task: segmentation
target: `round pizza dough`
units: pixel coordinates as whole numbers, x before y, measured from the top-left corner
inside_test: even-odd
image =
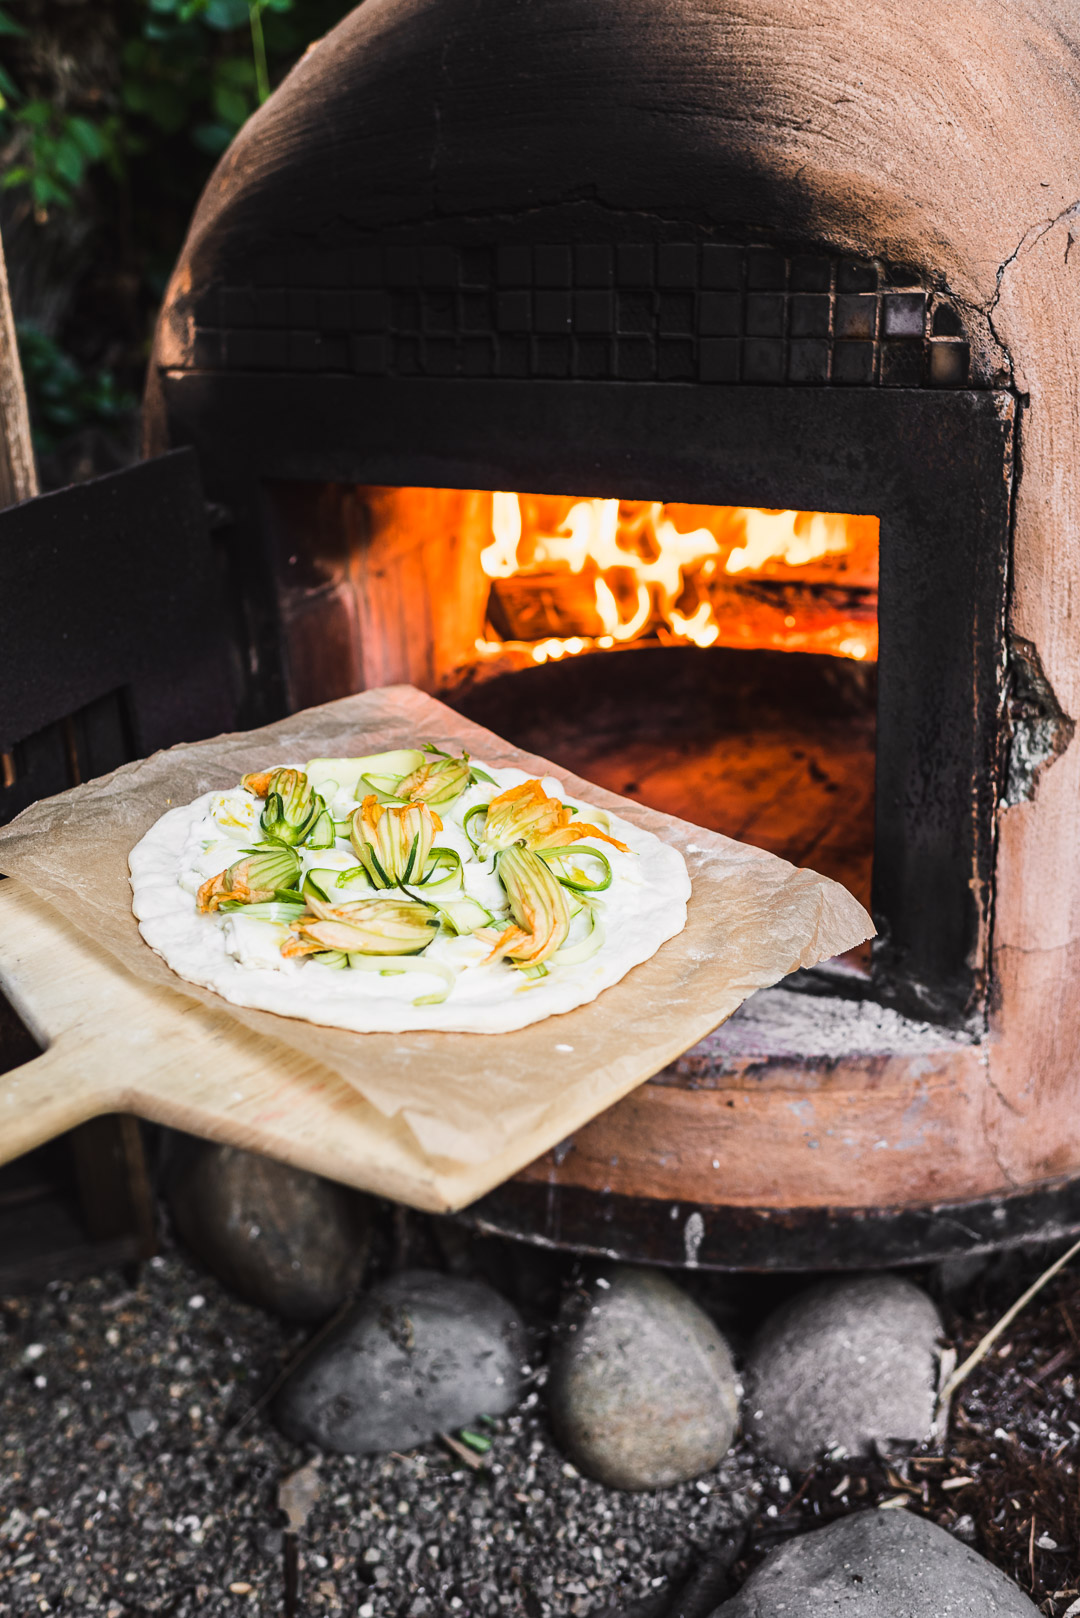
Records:
[[[691,881],[679,850],[612,814],[608,818],[610,833],[628,845],[629,854],[599,842],[612,867],[613,882],[602,895],[604,942],[591,958],[574,966],[550,960],[548,976],[530,980],[505,962],[480,965],[491,946],[481,940],[438,935],[425,955],[460,970],[445,1002],[417,1007],[415,998],[438,991],[444,979],[415,969],[387,977],[378,972],[330,969],[315,961],[285,960],[277,953],[287,931],[244,917],[243,912],[199,914],[194,896],[200,883],[240,858],[240,851],[258,840],[259,801],[239,787],[232,791],[208,793],[163,815],[129,854],[134,910],[143,938],[180,977],[212,990],[233,1004],[358,1032],[452,1031],[490,1034],[515,1030],[588,1003],[684,929]],[[506,899],[490,865],[477,863],[461,822],[470,807],[531,778],[519,769],[492,767],[474,760],[498,785],[476,784],[440,815],[444,824],[435,846],[454,847],[463,859],[466,892],[489,908]],[[307,869],[357,864],[349,845],[339,840],[336,851],[299,851]],[[556,779],[544,777],[544,789],[589,817],[589,804],[566,794]],[[335,804],[332,811],[339,819],[347,805]]]

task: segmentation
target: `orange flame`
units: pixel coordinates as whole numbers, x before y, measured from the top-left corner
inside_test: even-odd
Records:
[[[639,502],[597,498],[574,500],[496,492],[491,497],[491,541],[480,554],[503,618],[534,625],[536,601],[542,601],[544,624],[556,633],[512,635],[515,642],[528,643],[536,663],[649,637],[698,645],[767,646],[825,652],[859,660],[876,659],[877,518],[833,513]],[[501,651],[506,640],[477,639],[481,656]]]

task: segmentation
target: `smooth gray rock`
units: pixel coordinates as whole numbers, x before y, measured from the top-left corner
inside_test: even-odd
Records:
[[[369,1254],[372,1217],[370,1199],[352,1189],[253,1152],[201,1142],[178,1163],[170,1190],[170,1204],[177,1229],[184,1242],[227,1287],[259,1306],[292,1319],[316,1321],[328,1317],[361,1282]]]
[[[936,1525],[903,1509],[863,1511],[800,1537],[773,1551],[734,1597],[717,1608],[712,1618],[834,1618],[848,1614],[853,1618],[1034,1618],[1038,1610],[1016,1585],[983,1557]]]
[[[737,1424],[739,1389],[729,1348],[707,1315],[663,1274],[652,1270],[612,1267],[593,1284],[586,1299],[574,1294],[564,1310],[549,1376],[548,1397],[553,1426],[560,1444],[581,1469],[611,1487],[632,1490],[671,1486],[713,1469],[730,1447]]]
[[[804,1471],[823,1453],[838,1447],[850,1456],[872,1454],[875,1444],[888,1448],[891,1441],[917,1442],[927,1438],[932,1424],[937,1374],[937,1343],[943,1329],[935,1305],[919,1288],[898,1276],[874,1275],[815,1284],[770,1315],[752,1343],[748,1357],[747,1427],[767,1456],[790,1469]]]
[[[525,1337],[521,1319],[510,1305],[485,1284],[420,1270],[404,1272],[374,1287],[287,1380],[275,1405],[276,1420],[288,1437],[327,1450],[357,1454],[409,1449],[485,1415],[499,1415],[513,1408],[520,1399],[525,1365]]]

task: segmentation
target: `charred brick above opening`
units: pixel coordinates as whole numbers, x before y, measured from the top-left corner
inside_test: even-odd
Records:
[[[257,267],[252,285],[217,285],[197,300],[190,368],[201,370],[322,372],[377,377],[523,378],[819,386],[952,387],[991,385],[974,368],[962,316],[950,301],[917,282],[910,272],[873,261],[709,241],[619,242],[468,245],[392,243],[267,256]]]

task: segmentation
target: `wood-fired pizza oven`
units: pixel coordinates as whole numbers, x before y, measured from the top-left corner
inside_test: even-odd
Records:
[[[757,996],[732,1023],[473,1211],[476,1219],[532,1238],[673,1262],[768,1265],[852,1263],[962,1250],[1080,1220],[1080,797],[1072,723],[1079,681],[1076,364],[1079,256],[1069,260],[1080,179],[1075,18],[1052,0],[965,0],[945,17],[927,1],[723,0],[368,0],[305,57],[224,157],[201,202],[161,316],[148,396],[149,448],[194,443],[217,514],[245,719],[252,723],[361,688],[406,679],[588,777],[837,875],[870,903],[880,934],[872,949]]]

